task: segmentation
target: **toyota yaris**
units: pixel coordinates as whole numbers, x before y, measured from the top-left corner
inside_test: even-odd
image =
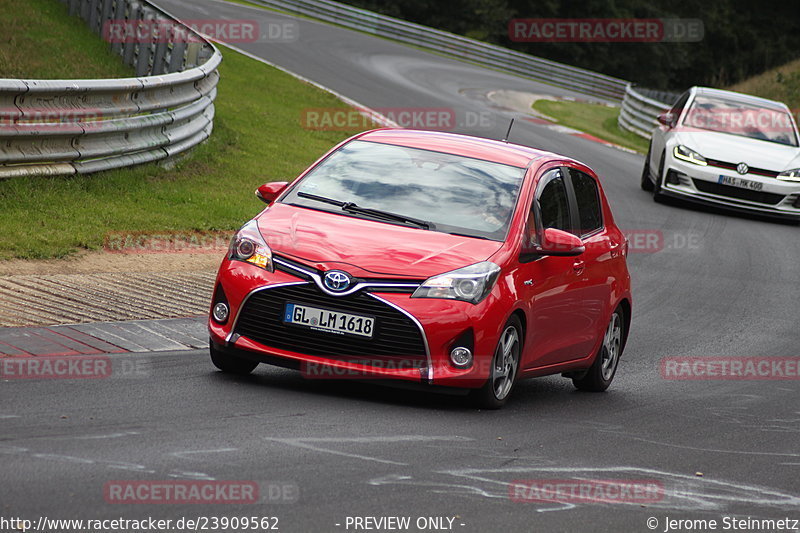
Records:
[[[627,242],[614,220],[598,179],[591,169],[572,159],[518,145],[450,133],[387,129],[362,133],[336,146],[290,184],[279,182],[262,185],[256,193],[269,206],[237,232],[219,269],[209,319],[211,359],[219,370],[234,373],[250,373],[260,362],[298,369],[310,377],[346,377],[381,378],[467,389],[481,407],[502,407],[518,379],[561,373],[582,390],[603,391],[612,383],[626,340],[631,319],[630,279],[626,264]]]

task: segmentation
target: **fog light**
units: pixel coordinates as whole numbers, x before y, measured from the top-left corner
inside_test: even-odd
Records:
[[[450,355],[450,359],[453,365],[459,368],[466,368],[472,365],[473,355],[470,349],[463,347],[456,347],[451,351]]]
[[[669,184],[676,185],[680,185],[680,178],[682,175],[675,171],[671,169],[670,169],[667,174],[666,181]]]
[[[228,306],[224,303],[218,303],[213,307],[212,315],[215,321],[223,325],[227,320],[229,315],[229,310]]]

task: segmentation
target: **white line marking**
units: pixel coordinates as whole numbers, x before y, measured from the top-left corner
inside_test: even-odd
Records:
[[[570,474],[574,477],[581,474],[587,475],[586,479],[593,478],[602,473],[625,474],[634,477],[650,476],[664,484],[664,501],[648,504],[653,508],[706,509],[719,510],[727,505],[743,503],[779,507],[783,509],[800,508],[800,496],[783,493],[773,489],[682,474],[677,474],[649,468],[626,467],[507,467],[492,469],[466,469],[443,471],[441,473],[504,486],[508,485],[508,481],[489,478],[484,475],[488,474],[557,473]],[[619,504],[640,505],[634,501],[628,502],[620,501]]]
[[[173,452],[169,454],[182,459],[189,459],[187,455],[203,454],[218,453],[225,453],[239,450],[236,448],[221,448],[219,449],[199,450],[193,451]]]
[[[305,449],[363,460],[401,466],[409,466],[408,463],[400,462],[326,448],[315,444],[345,444],[350,443],[363,444],[386,443],[413,442],[450,441],[466,442],[474,440],[465,437],[455,436],[412,436],[386,436],[364,437],[324,438],[278,438],[264,437],[268,441],[277,442]]]
[[[648,443],[674,448],[713,453],[723,453],[730,454],[751,455],[772,456],[781,457],[800,457],[800,453],[765,452],[752,451],[730,450],[696,447],[685,445],[674,444],[651,440],[624,434],[620,435],[636,440]],[[617,434],[615,431],[608,431],[606,432]]]
[[[139,432],[131,431],[120,432],[107,434],[97,435],[87,435],[74,437],[72,438],[79,439],[87,439],[85,440],[94,439],[106,439],[124,437],[134,435],[139,435]]]

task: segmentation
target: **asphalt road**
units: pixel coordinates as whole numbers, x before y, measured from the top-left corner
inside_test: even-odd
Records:
[[[601,175],[618,223],[626,230],[662,231],[664,247],[655,253],[632,253],[629,259],[635,300],[631,337],[611,391],[601,395],[576,392],[569,381],[556,376],[520,383],[510,404],[500,412],[480,412],[464,406],[463,398],[350,382],[309,381],[292,372],[263,366],[247,379],[215,373],[204,351],[120,356],[137,363],[138,372],[114,372],[110,378],[97,380],[11,381],[0,383],[0,517],[83,518],[213,516],[278,516],[281,531],[343,531],[347,516],[457,517],[452,526],[456,531],[649,531],[646,520],[654,516],[663,532],[665,519],[721,519],[726,516],[800,519],[800,387],[797,381],[674,381],[661,378],[659,361],[669,356],[798,356],[798,281],[800,269],[800,227],[677,204],[659,205],[637,185],[643,158],[519,120],[511,140],[577,157]],[[240,47],[372,107],[446,107],[491,118],[489,127],[460,126],[457,130],[500,139],[513,113],[493,106],[485,96],[494,89],[564,94],[558,89],[468,65],[366,35],[299,19],[300,39],[292,44],[251,43]],[[263,486],[280,482],[299,491],[298,501],[249,505],[115,505],[104,500],[103,487],[113,480],[174,480],[178,479],[253,480]],[[508,496],[509,481],[560,478],[657,480],[665,489],[663,500],[651,503],[514,503]],[[211,0],[161,0],[163,7],[184,18],[279,19],[283,16]]]

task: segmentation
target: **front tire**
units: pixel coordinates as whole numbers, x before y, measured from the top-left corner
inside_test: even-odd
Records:
[[[608,388],[614,378],[623,349],[623,345],[625,323],[621,309],[617,308],[611,316],[604,335],[603,341],[592,365],[584,374],[579,377],[573,378],[573,384],[580,390],[594,392],[603,392]]]
[[[656,177],[653,194],[653,198],[655,202],[661,202],[664,198],[664,194],[660,191],[662,191],[662,185],[664,178],[664,170],[666,151],[661,155],[658,171],[658,175]]]
[[[212,341],[209,344],[210,357],[214,366],[223,372],[238,375],[245,375],[249,374],[258,366],[258,362],[252,361],[229,355],[217,349]]]
[[[516,316],[512,316],[507,322],[503,329],[493,357],[489,377],[483,387],[472,392],[472,398],[477,406],[484,409],[498,409],[504,406],[510,395],[517,377],[521,358],[522,340],[522,329],[521,322]]]
[[[652,147],[652,142],[649,146],[645,161],[643,168],[641,179],[641,189],[648,192],[653,192],[654,188],[653,182],[650,176],[650,168],[649,164],[650,160]]]

